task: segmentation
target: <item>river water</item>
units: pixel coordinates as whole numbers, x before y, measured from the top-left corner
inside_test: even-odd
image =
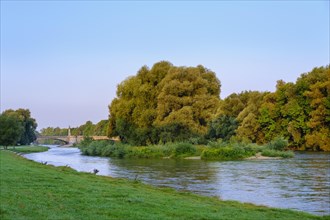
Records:
[[[63,166],[67,165],[79,171],[92,172],[94,168],[99,170],[98,175],[104,175],[123,178],[134,179],[153,185],[171,187],[179,190],[188,191],[209,196],[215,196],[225,200],[234,200],[272,207],[295,209],[319,215],[330,215],[330,154],[322,153],[296,153],[295,157],[291,159],[275,160],[249,160],[243,161],[209,162],[199,160],[143,159],[119,159],[85,156],[80,154],[80,150],[76,148],[63,148],[52,146],[48,152],[26,154],[25,157],[38,162],[45,162],[57,166]]]

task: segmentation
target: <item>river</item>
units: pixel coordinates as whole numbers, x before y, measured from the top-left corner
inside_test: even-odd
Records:
[[[330,154],[324,153],[296,153],[295,157],[291,159],[275,160],[258,160],[215,162],[209,162],[198,160],[144,159],[119,159],[85,156],[80,154],[80,150],[76,148],[63,148],[51,146],[50,150],[46,152],[29,154],[23,155],[27,158],[39,162],[45,162],[57,166],[63,166],[67,165],[79,171],[91,172],[95,169],[99,170],[98,175],[104,175],[123,178],[136,179],[148,184],[170,187],[180,190],[189,191],[200,194],[210,196],[215,196],[225,200],[234,200],[272,207],[293,209],[307,212],[319,215],[330,215]]]

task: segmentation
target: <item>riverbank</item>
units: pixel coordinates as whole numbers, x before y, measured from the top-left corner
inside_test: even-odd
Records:
[[[1,177],[0,219],[7,219],[234,219],[329,219],[329,217],[320,217],[301,212],[257,206],[229,201],[221,201],[216,198],[199,196],[189,193],[178,192],[168,188],[157,188],[143,184],[139,182],[94,175],[86,173],[80,173],[67,167],[57,167],[41,164],[27,160],[9,151],[0,151]]]
[[[13,147],[13,146],[8,147],[8,149],[6,149],[17,153],[22,153],[26,154],[27,153],[31,153],[44,152],[49,150],[49,147],[43,146],[26,145],[24,146],[17,146]],[[2,148],[1,148],[2,150],[4,149]]]

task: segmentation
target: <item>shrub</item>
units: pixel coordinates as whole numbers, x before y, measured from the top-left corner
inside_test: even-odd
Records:
[[[236,160],[243,159],[247,157],[252,156],[254,153],[252,151],[248,151],[243,148],[245,147],[237,146],[234,147],[230,146],[225,146],[227,147],[215,148],[211,148],[205,149],[202,153],[201,158],[205,160]]]
[[[267,144],[266,147],[273,150],[283,151],[288,145],[288,141],[282,137],[277,137],[279,138],[276,138]]]
[[[189,143],[176,143],[175,146],[175,156],[184,156],[182,155],[186,156],[193,155],[196,153],[196,147],[193,145]]]
[[[212,141],[207,144],[208,147],[213,148],[219,148],[227,146],[228,144],[227,142],[223,142],[222,139],[218,139],[217,141]]]

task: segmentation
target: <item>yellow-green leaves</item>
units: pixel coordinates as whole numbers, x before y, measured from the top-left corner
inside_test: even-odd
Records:
[[[118,118],[130,126],[130,133],[125,131],[126,139],[135,139],[136,133],[142,133],[146,136],[141,144],[149,142],[158,142],[164,135],[171,140],[175,139],[175,130],[179,128],[184,130],[188,136],[193,134],[202,135],[206,134],[207,130],[207,124],[216,112],[219,103],[220,81],[216,78],[215,74],[202,66],[194,67],[176,67],[168,62],[163,61],[155,64],[150,70],[145,66],[138,71],[137,75],[129,78],[120,84],[117,91],[117,98],[113,101],[109,107],[110,111],[110,126],[109,131],[113,134],[120,133],[116,122]]]

